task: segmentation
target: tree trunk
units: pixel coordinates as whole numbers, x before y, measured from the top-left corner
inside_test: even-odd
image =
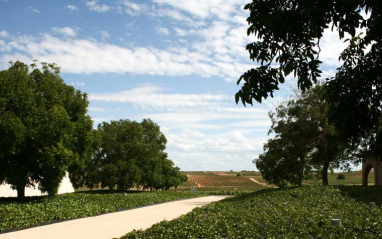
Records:
[[[25,186],[17,186],[17,198],[20,199],[24,199],[25,197]]]
[[[329,185],[328,180],[328,173],[329,163],[325,162],[324,161],[322,172],[322,180],[323,186],[327,186]]]

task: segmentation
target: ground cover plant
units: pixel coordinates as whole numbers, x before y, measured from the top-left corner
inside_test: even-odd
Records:
[[[129,192],[125,197],[123,193],[111,193],[108,191],[94,191],[92,192],[81,192],[61,195],[54,197],[39,197],[27,198],[22,201],[6,198],[0,198],[0,232],[28,227],[43,223],[89,216],[126,209],[158,203],[188,198],[203,196],[208,195],[201,193],[179,192]]]
[[[268,189],[249,194],[231,198],[211,204],[206,207],[194,209],[191,213],[172,221],[164,221],[155,225],[146,231],[134,231],[122,237],[123,239],[140,238],[382,238],[382,224],[381,189],[377,187],[362,187],[358,186],[336,187],[309,186],[303,187],[280,189]],[[335,218],[341,219],[342,227],[332,226],[330,221]],[[376,201],[378,206],[374,208],[369,208],[367,201]]]

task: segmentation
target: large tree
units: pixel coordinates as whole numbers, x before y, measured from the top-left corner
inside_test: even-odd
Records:
[[[382,116],[381,110],[382,94],[382,1],[376,0],[314,0],[310,1],[290,0],[254,0],[244,7],[250,11],[250,15],[247,19],[249,26],[247,33],[255,35],[259,40],[246,45],[251,59],[260,65],[246,72],[240,77],[238,84],[243,83],[241,90],[236,95],[236,103],[241,99],[244,104],[252,104],[254,100],[260,102],[273,94],[278,88],[279,84],[284,82],[285,77],[292,74],[297,78],[298,87],[304,91],[317,82],[321,74],[320,43],[324,30],[330,27],[337,32],[340,39],[348,38],[348,48],[339,56],[343,63],[337,70],[336,75],[328,80],[327,87],[328,96],[331,106],[331,118],[341,130],[344,139],[357,142],[360,138],[366,138],[369,143],[368,150],[375,159],[381,159],[382,151],[381,132],[377,125]],[[357,29],[363,30],[362,34],[356,35]],[[365,14],[369,16],[364,18]]]
[[[0,183],[7,183],[17,190],[17,195],[20,199],[25,196],[25,186],[38,186],[41,191],[46,192],[50,195],[56,194],[61,181],[69,167],[79,164],[90,156],[89,146],[91,141],[89,134],[92,128],[92,121],[86,114],[88,105],[87,96],[71,86],[66,85],[60,76],[59,68],[54,64],[42,63],[42,70],[36,68],[36,64],[32,64],[30,69],[26,64],[19,62],[12,63],[10,68],[0,72]]]
[[[277,109],[275,113],[270,113],[272,124],[271,128],[269,132],[275,134],[274,138],[269,140],[264,146],[264,153],[259,156],[254,162],[266,180],[279,186],[285,186],[287,182],[297,185],[301,185],[303,178],[313,169],[321,171],[323,185],[328,185],[328,177],[327,173],[329,168],[338,168],[349,169],[349,161],[357,162],[357,157],[353,156],[358,146],[342,142],[339,132],[334,125],[328,118],[328,110],[329,106],[324,97],[324,90],[322,86],[318,85],[317,86],[280,105]]]
[[[91,188],[101,183],[102,188],[125,190],[134,187],[141,187],[145,189],[167,189],[171,187],[175,187],[182,183],[184,178],[180,173],[178,168],[173,166],[172,161],[168,159],[167,155],[165,151],[167,141],[157,124],[148,119],[145,119],[140,123],[128,120],[111,121],[110,123],[104,122],[98,126],[97,137],[98,144],[95,144],[97,148],[93,160],[88,166],[86,173],[86,184]]]

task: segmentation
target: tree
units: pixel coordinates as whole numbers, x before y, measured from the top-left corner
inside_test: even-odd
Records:
[[[236,95],[236,103],[241,99],[244,104],[252,104],[253,99],[260,102],[269,96],[273,96],[273,92],[278,89],[279,83],[283,83],[286,76],[292,73],[297,77],[299,88],[304,91],[316,83],[321,74],[319,57],[320,51],[320,40],[324,32],[332,23],[332,28],[338,31],[340,40],[344,38],[346,32],[354,39],[359,38],[360,41],[349,40],[349,47],[354,50],[354,46],[358,47],[357,55],[362,61],[354,60],[352,54],[342,54],[342,60],[358,66],[373,76],[377,76],[375,80],[381,83],[381,72],[373,72],[373,67],[369,68],[365,65],[359,64],[364,61],[369,62],[375,60],[380,62],[381,34],[380,30],[382,25],[381,13],[382,7],[381,1],[375,0],[341,0],[337,1],[331,0],[315,0],[311,1],[283,0],[270,1],[264,0],[253,0],[243,8],[250,11],[250,15],[247,19],[249,26],[247,34],[254,34],[259,40],[247,45],[247,49],[252,60],[258,62],[260,66],[248,71],[241,76],[237,84],[244,81],[242,88]],[[363,39],[355,35],[357,28],[364,29],[366,33]],[[370,18],[365,20],[362,16],[363,11],[370,14]],[[372,50],[368,53],[364,52],[366,46],[371,46]],[[347,72],[350,68],[345,67],[342,72]],[[348,74],[345,78],[351,77]],[[354,45],[356,41],[360,43]]]
[[[330,27],[338,32],[341,40],[348,34],[351,38],[347,40],[348,46],[339,57],[343,64],[338,70],[334,77],[327,79],[326,90],[330,108],[329,118],[340,131],[343,140],[354,144],[363,138],[363,157],[382,160],[382,135],[379,125],[382,115],[382,33],[382,2],[377,0],[315,0],[311,1],[283,0],[268,1],[264,0],[254,0],[244,7],[251,12],[247,19],[249,26],[247,34],[254,34],[259,40],[247,45],[247,49],[252,60],[258,62],[259,66],[244,73],[238,80],[238,84],[245,83],[235,96],[236,104],[241,99],[243,104],[252,104],[254,100],[260,102],[270,96],[272,97],[279,84],[284,82],[285,77],[293,73],[299,87],[303,92],[317,82],[321,72],[320,68],[321,62],[319,58],[320,52],[320,43],[324,30]],[[362,29],[363,33],[356,35],[357,29]],[[369,18],[363,18],[364,13],[369,14]]]
[[[89,156],[89,143],[92,139],[87,136],[92,127],[92,121],[86,114],[88,104],[87,95],[65,84],[59,73],[59,68],[54,64],[42,63],[42,70],[36,68],[36,64],[31,65],[31,73],[27,64],[19,62],[12,63],[10,68],[0,72],[0,183],[7,183],[17,190],[17,198],[24,198],[26,185],[35,187],[39,183],[39,188],[42,192],[46,192],[50,195],[56,194],[61,181],[69,167],[78,164]]]
[[[168,189],[171,187],[176,187],[184,181],[184,177],[180,175],[179,168],[173,166],[172,161],[168,159],[165,150],[167,141],[164,135],[161,133],[158,125],[148,119],[145,119],[140,123],[128,120],[111,121],[110,123],[104,122],[98,126],[97,134],[98,144],[93,160],[88,166],[86,171],[87,185],[91,188],[101,182],[101,188],[107,187],[112,190],[116,188],[119,190],[125,190],[132,187],[141,187],[145,189]]]
[[[380,127],[380,123],[382,119],[382,47],[381,38],[374,38],[368,34],[365,38],[357,37],[351,38],[349,47],[342,53],[340,57],[345,63],[338,69],[335,77],[328,80],[327,86],[328,98],[331,103],[331,120],[335,121],[338,128],[341,130],[343,138],[351,142],[357,141],[361,138],[364,140],[363,147],[362,157],[382,161],[382,132]],[[371,40],[380,40],[371,46],[370,52],[366,53],[366,48]]]
[[[343,143],[337,130],[333,123],[328,120],[328,111],[329,105],[325,100],[322,86],[318,85],[311,89],[291,100],[282,104],[276,109],[276,113],[270,113],[270,117],[272,121],[272,125],[269,133],[275,133],[275,137],[269,140],[264,146],[265,153],[261,154],[254,162],[266,180],[281,187],[286,186],[287,182],[300,186],[303,179],[312,169],[319,169],[322,175],[323,185],[328,185],[328,177],[327,173],[329,168],[340,168],[349,169],[348,161],[351,160],[355,162],[358,160],[351,154],[356,150],[355,146],[349,144]]]

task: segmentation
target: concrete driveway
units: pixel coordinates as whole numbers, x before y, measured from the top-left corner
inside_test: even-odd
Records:
[[[204,206],[214,201],[220,201],[228,196],[210,196],[170,202],[112,213],[97,216],[78,219],[36,227],[8,233],[0,234],[0,239],[77,239],[105,239],[118,238],[135,229],[146,229],[163,220],[171,220],[189,212],[194,208]]]

